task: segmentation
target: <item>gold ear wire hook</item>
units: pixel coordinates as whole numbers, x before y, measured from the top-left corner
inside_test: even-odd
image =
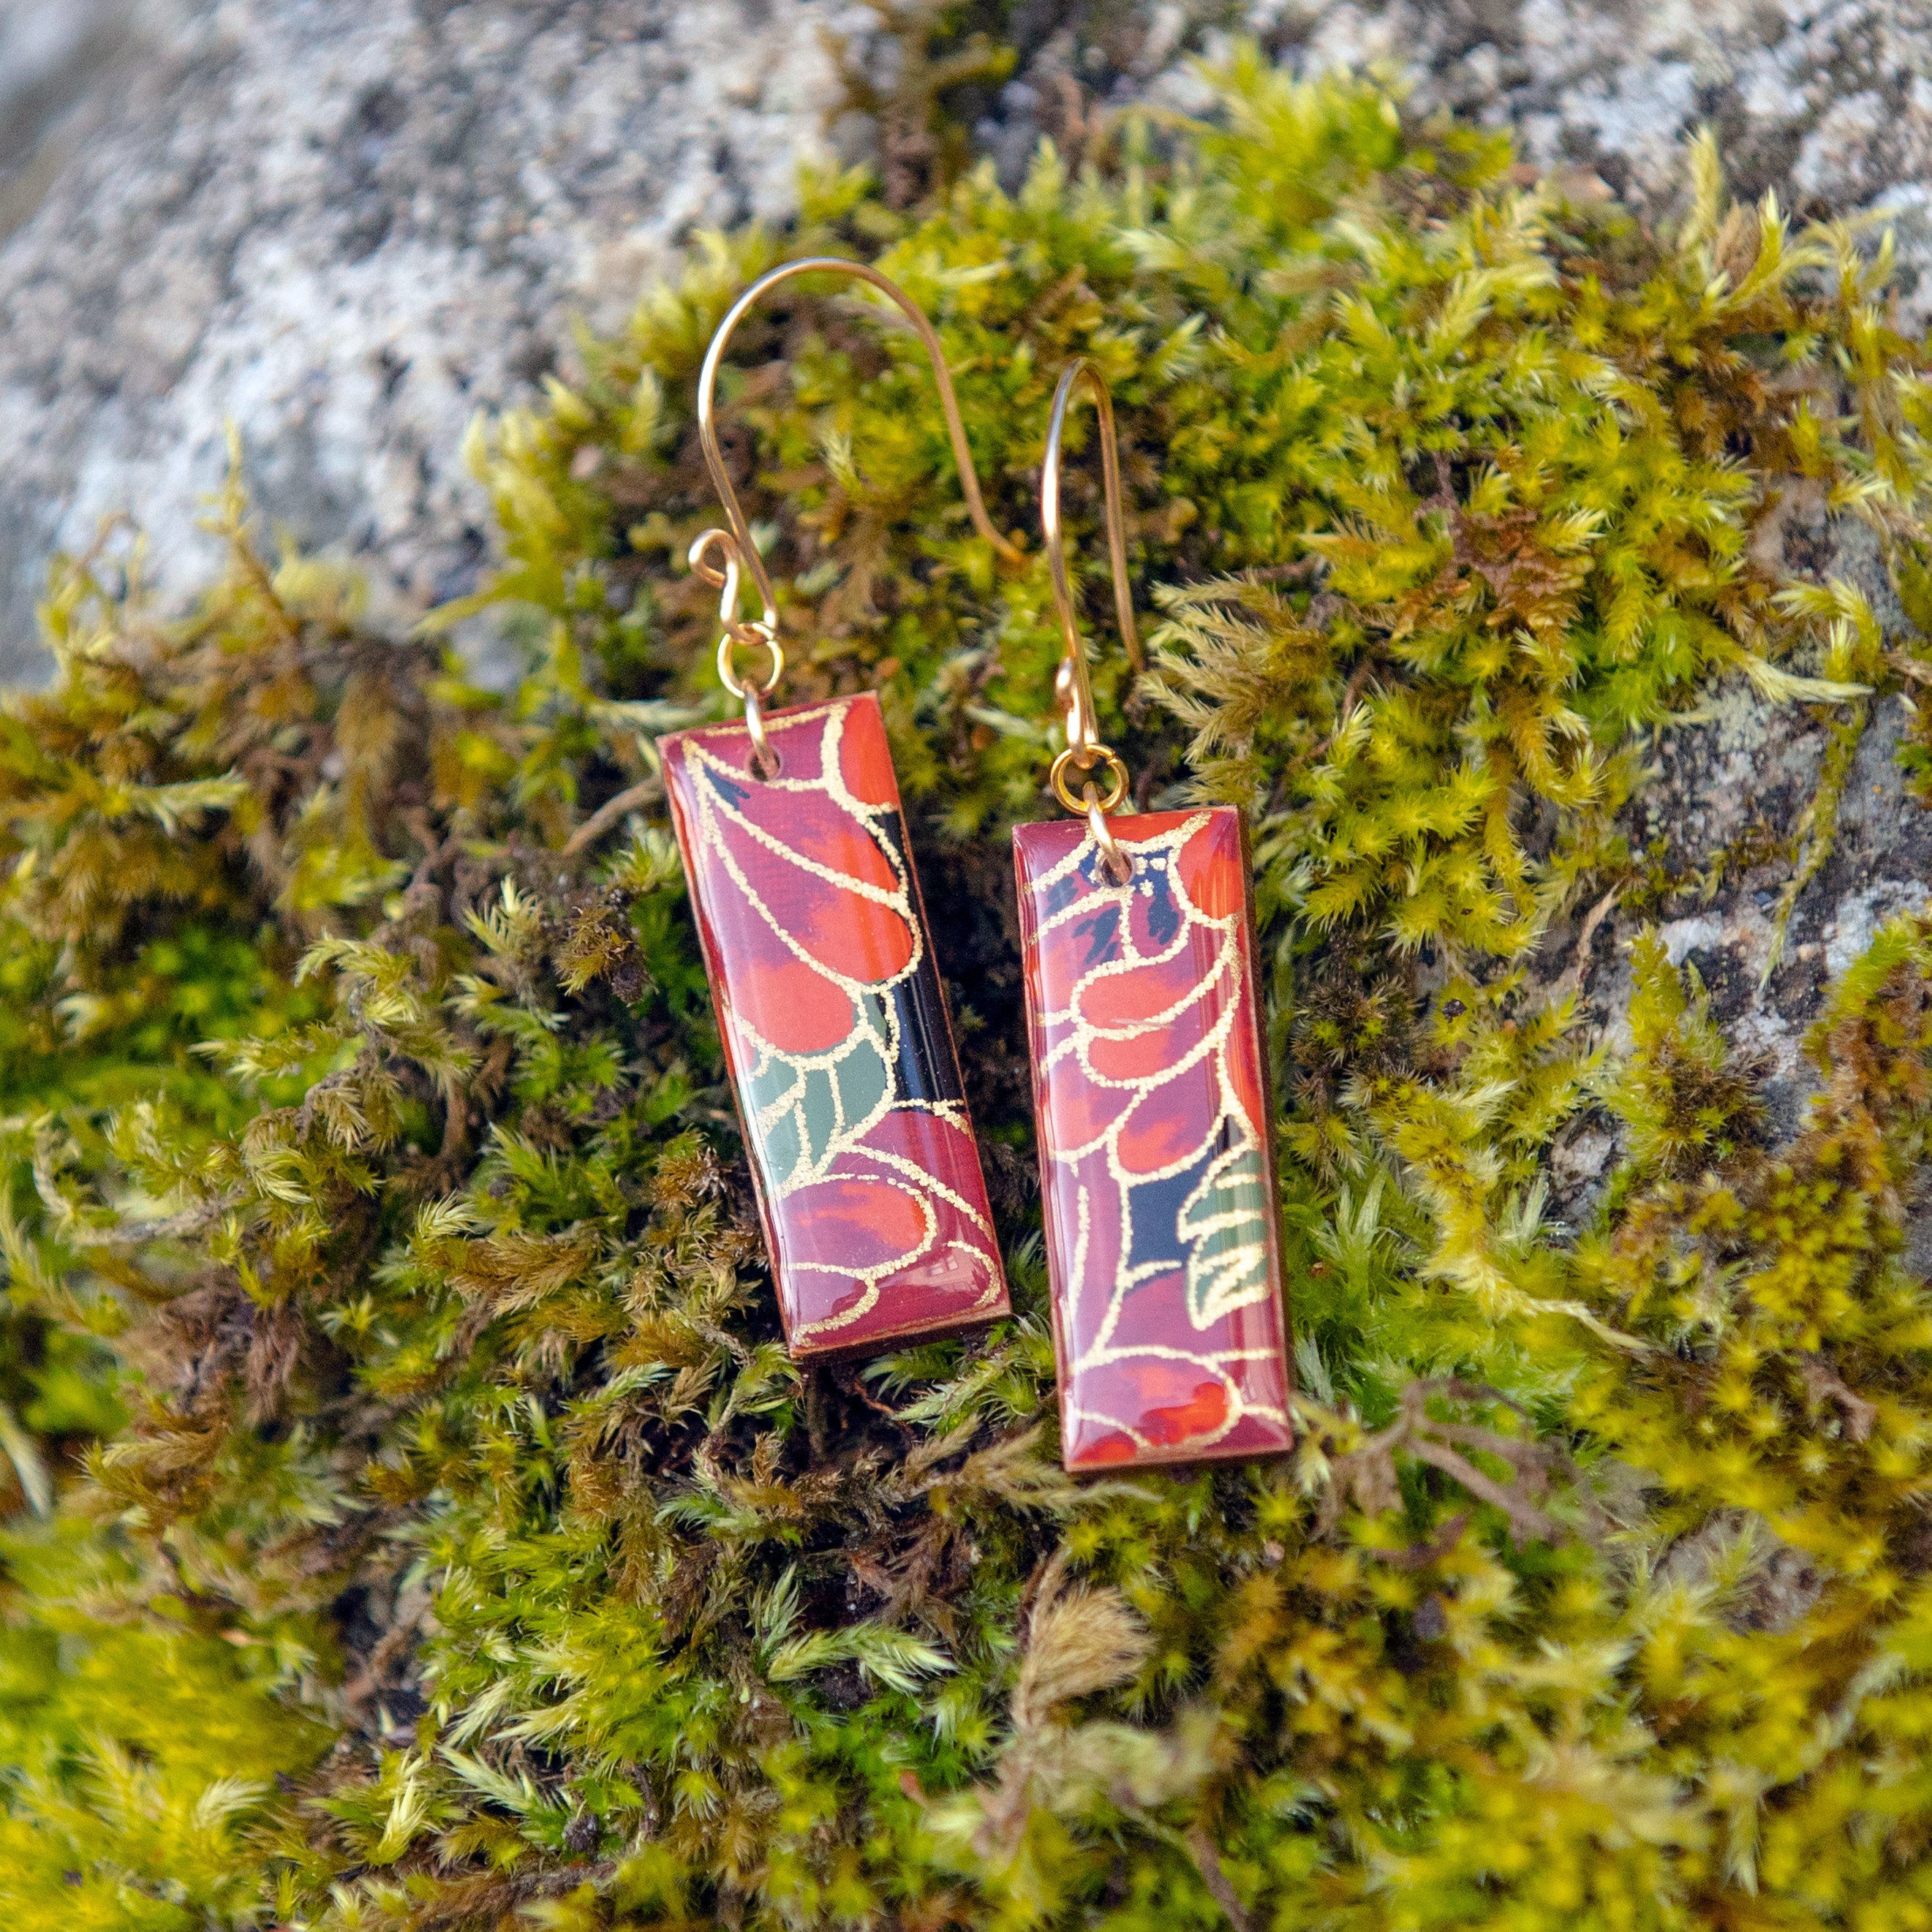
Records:
[[[1143,664],[1131,602],[1116,434],[1110,390],[1094,364],[1078,357],[1064,371],[1053,399],[1042,470],[1041,517],[1054,601],[1066,647],[1055,687],[1068,705],[1069,746],[1097,752],[1100,748],[1084,643],[1078,628],[1066,566],[1060,508],[1060,485],[1065,422],[1076,391],[1083,386],[1095,405],[1099,421],[1106,523],[1117,618],[1130,662],[1137,672]]]
[[[1055,692],[1066,706],[1066,748],[1054,759],[1048,785],[1066,810],[1086,814],[1111,874],[1121,885],[1132,878],[1131,865],[1106,828],[1106,817],[1125,801],[1130,784],[1124,761],[1100,740],[1084,640],[1077,622],[1066,565],[1060,508],[1060,481],[1065,421],[1077,390],[1083,387],[1096,406],[1102,458],[1106,526],[1118,624],[1131,664],[1138,672],[1143,662],[1131,602],[1117,442],[1110,391],[1096,368],[1084,358],[1075,358],[1062,374],[1053,400],[1042,462],[1040,514],[1054,598],[1066,649],[1055,678]],[[1102,766],[1112,767],[1110,782],[1103,795],[1088,776]],[[1076,769],[1085,780],[1078,799],[1071,792],[1068,774]]]
[[[868,266],[836,257],[809,257],[786,263],[764,274],[740,296],[721,322],[709,345],[700,376],[698,411],[700,444],[740,557],[758,589],[764,607],[760,622],[775,640],[778,622],[773,586],[754,544],[724,465],[717,434],[715,408],[715,380],[729,341],[741,319],[766,291],[794,277],[814,272],[835,272],[856,278],[886,294],[910,322],[927,354],[934,373],[967,506],[976,529],[1004,557],[1016,564],[1024,561],[1018,549],[996,530],[986,509],[953,386],[938,333],[921,308],[892,280]]]

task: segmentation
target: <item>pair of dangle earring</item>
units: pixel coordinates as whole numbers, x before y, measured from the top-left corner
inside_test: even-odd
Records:
[[[1075,362],[1054,396],[1042,481],[1042,528],[1066,652],[1058,678],[1067,738],[1048,782],[1072,819],[1016,828],[1015,849],[1066,1466],[1072,1471],[1268,1455],[1292,1447],[1284,1303],[1247,860],[1239,814],[1230,807],[1116,817],[1129,791],[1125,764],[1101,740],[1066,565],[1058,504],[1066,410],[1083,383],[1099,409],[1111,560],[1123,641],[1136,654],[1110,396],[1091,365]],[[658,741],[664,778],[743,1126],[788,1348],[797,1359],[846,1354],[980,1324],[1008,1312],[1007,1293],[878,699],[869,693],[766,712],[784,668],[776,596],[722,458],[712,406],[717,369],[737,323],[766,291],[792,277],[830,269],[883,291],[912,322],[932,366],[968,506],[977,531],[1010,563],[1024,560],[987,517],[938,334],[914,302],[877,270],[832,257],[787,263],[754,282],[722,320],[700,376],[700,439],[729,525],[695,540],[692,566],[721,590],[720,677],[745,706],[744,722],[670,734]],[[738,593],[748,572],[763,600],[760,619],[741,619]],[[740,674],[740,648],[769,654],[762,680]]]
[[[1083,386],[1096,405],[1114,598],[1123,644],[1137,660],[1111,397],[1093,365],[1076,360],[1063,374],[1053,403],[1041,481],[1042,526],[1065,651],[1057,679],[1066,742],[1049,771],[1049,788],[1071,818],[1015,828],[1014,850],[1065,1465],[1071,1471],[1270,1456],[1292,1448],[1291,1383],[1266,1056],[1263,1048],[1248,855],[1239,811],[1227,806],[1120,815],[1130,786],[1124,762],[1100,738],[1085,652],[1068,580],[1059,509],[1062,442],[1067,410]]]
[[[969,511],[978,532],[1012,562],[1023,560],[987,517],[941,345],[928,320],[902,290],[874,268],[818,256],[786,263],[757,280],[727,313],[712,340],[700,376],[700,440],[730,527],[705,531],[691,548],[692,567],[721,591],[720,678],[744,706],[744,722],[670,734],[658,741],[663,772],[745,1135],[788,1350],[798,1360],[850,1354],[982,1324],[1009,1312],[1006,1287],[878,698],[869,692],[767,712],[784,665],[776,595],[724,466],[713,407],[716,374],[735,327],[765,292],[793,277],[829,270],[862,279],[886,295],[911,322],[932,364]],[[740,619],[739,589],[748,572],[763,602],[758,620]],[[761,680],[740,674],[740,648],[769,654]]]

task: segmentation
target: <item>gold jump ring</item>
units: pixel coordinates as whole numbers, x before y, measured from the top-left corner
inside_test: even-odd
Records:
[[[785,662],[783,647],[760,620],[734,624],[720,636],[716,662],[721,680],[731,695],[742,699],[754,689],[760,695],[770,695],[781,680]],[[761,645],[770,652],[771,664],[768,675],[761,681],[741,680],[735,671],[733,654],[740,644],[750,647]]]
[[[1114,775],[1107,791],[1097,800],[1098,808],[1103,814],[1114,812],[1126,800],[1130,784],[1127,768],[1118,754],[1104,746],[1090,748],[1069,746],[1056,756],[1049,772],[1049,787],[1056,799],[1070,812],[1084,814],[1088,808],[1085,797],[1076,797],[1070,788],[1067,775],[1070,769],[1078,769],[1084,782],[1100,766],[1110,766]]]

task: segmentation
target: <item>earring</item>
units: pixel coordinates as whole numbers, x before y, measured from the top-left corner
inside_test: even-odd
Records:
[[[1065,651],[1055,685],[1065,709],[1065,746],[1052,764],[1049,788],[1074,818],[1016,827],[1014,847],[1066,1467],[1074,1472],[1114,1464],[1168,1464],[1280,1454],[1292,1448],[1289,1370],[1269,1099],[1261,1030],[1250,872],[1240,812],[1228,806],[1110,818],[1128,797],[1126,765],[1099,737],[1084,645],[1075,618],[1060,526],[1060,476],[1065,416],[1083,385],[1097,410],[1114,598],[1122,638],[1136,665],[1140,656],[1130,598],[1111,395],[1093,365],[1077,359],[1064,374],[1053,402],[1042,477],[1042,524]]]
[[[904,292],[874,269],[835,258],[808,258],[770,271],[738,298],[713,336],[700,374],[698,418],[703,450],[730,527],[705,531],[691,547],[692,567],[721,590],[718,673],[744,706],[744,722],[669,734],[658,740],[666,786],[743,1128],[789,1352],[796,1359],[842,1354],[981,1324],[1008,1312],[1006,1288],[878,698],[871,692],[766,712],[784,665],[774,590],[723,464],[713,414],[716,374],[735,326],[764,292],[794,275],[829,270],[857,277],[885,292],[911,321],[931,360],[969,509],[979,532],[1012,561],[1021,554],[993,528],[983,505],[943,351],[931,322]],[[762,682],[740,676],[736,660],[740,645],[770,654]],[[762,617],[742,621],[738,591],[748,572],[763,598]]]

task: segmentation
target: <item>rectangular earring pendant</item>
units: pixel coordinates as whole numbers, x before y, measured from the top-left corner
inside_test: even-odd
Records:
[[[980,1324],[1009,1312],[1006,1285],[878,699],[868,694],[765,714],[765,728],[781,766],[770,778],[753,772],[750,735],[742,724],[687,730],[657,741],[730,1070],[736,1091],[789,1350],[796,1359],[844,1354]]]
[[[1016,827],[1015,854],[1066,1468],[1076,1472],[1124,1464],[1156,1466],[1279,1454],[1292,1448],[1288,1336],[1248,866],[1238,811],[1219,807],[1111,818],[1108,828],[1133,868],[1125,886],[1110,878],[1086,821],[1072,818]]]

